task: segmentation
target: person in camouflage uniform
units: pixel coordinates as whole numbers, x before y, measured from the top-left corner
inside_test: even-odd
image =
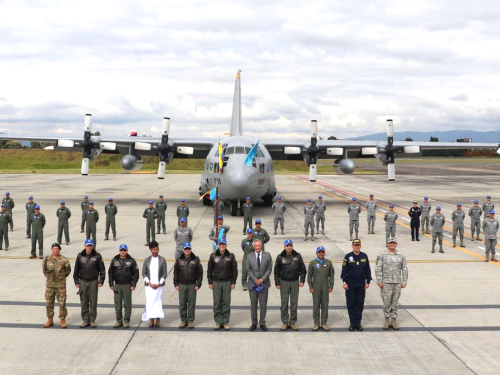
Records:
[[[58,219],[58,229],[57,242],[61,245],[63,230],[65,235],[66,245],[70,244],[69,230],[69,219],[71,216],[71,212],[65,205],[65,201],[61,201],[60,208],[56,211],[56,215]]]
[[[436,240],[439,240],[440,253],[444,253],[443,246],[442,247],[443,241],[443,227],[446,220],[443,214],[441,214],[441,207],[437,205],[436,209],[436,213],[432,215],[430,222],[432,229],[432,248],[431,253],[435,253],[435,248]]]
[[[180,225],[180,220],[181,218],[185,218],[186,220],[186,225],[188,224],[189,208],[185,203],[185,199],[183,198],[180,200],[180,204],[177,208],[176,215],[177,213],[178,221],[178,225]]]
[[[369,199],[366,203],[367,216],[368,230],[368,234],[375,234],[374,229],[374,227],[376,219],[377,203],[374,199],[374,195],[370,193],[369,198]]]
[[[482,227],[485,233],[485,262],[488,262],[490,254],[491,252],[491,261],[497,262],[495,255],[496,254],[497,234],[499,227],[499,223],[495,216],[495,211],[490,209],[489,213],[489,217],[483,221]]]
[[[9,214],[11,219],[9,224],[10,226],[11,231],[13,231],[13,215],[12,211],[15,206],[15,204],[13,200],[10,196],[10,193],[8,192],[5,193],[5,198],[3,198],[2,203],[6,205],[6,212]]]
[[[311,240],[314,241],[314,225],[315,207],[312,203],[312,199],[308,198],[310,199],[307,199],[307,203],[304,207],[304,228],[305,236],[304,241],[308,241],[308,237],[309,229],[311,232]]]
[[[386,221],[386,246],[388,246],[388,241],[389,237],[395,237],[396,233],[396,222],[398,218],[398,216],[396,212],[394,212],[394,206],[393,204],[389,204],[389,211],[385,213],[384,218],[385,223]]]
[[[482,210],[479,206],[479,202],[480,201],[476,200],[474,202],[474,206],[470,208],[468,214],[471,218],[471,225],[470,223],[471,231],[471,240],[474,241],[474,237],[475,231],[477,234],[477,240],[481,240],[480,236],[481,226],[481,220]]]
[[[286,210],[286,206],[284,202],[282,202],[282,198],[281,196],[277,196],[277,201],[273,203],[272,208],[272,210],[274,215],[273,219],[274,227],[274,232],[275,236],[277,233],[278,223],[280,226],[281,230],[281,234],[284,235],[284,214]]]
[[[0,250],[2,250],[2,246],[4,241],[5,243],[5,250],[8,250],[9,246],[9,239],[8,234],[9,224],[11,219],[11,215],[7,213],[5,204],[1,204],[0,219]]]
[[[352,201],[352,202],[348,207],[347,211],[349,215],[349,226],[350,238],[351,242],[353,240],[352,235],[353,235],[353,231],[355,231],[355,238],[358,239],[359,237],[358,233],[359,229],[359,215],[361,211],[361,207],[357,203],[357,198],[353,196]]]
[[[262,245],[262,249],[264,252],[265,248],[265,244],[270,241],[270,237],[266,229],[262,228],[262,223],[261,219],[256,219],[255,222],[255,226],[253,229],[253,239],[255,240],[257,239],[261,241]]]
[[[461,203],[457,203],[457,209],[452,212],[452,216],[451,216],[453,223],[453,247],[456,247],[456,242],[457,232],[461,233],[460,234],[460,247],[465,247],[464,242],[464,225],[465,213],[461,208]]]
[[[109,198],[108,203],[105,207],[106,222],[105,227],[105,240],[109,240],[109,236],[110,226],[113,234],[113,240],[117,241],[116,234],[116,220],[115,218],[118,212],[117,207],[113,202],[113,198]]]
[[[157,234],[160,234],[160,229],[164,230],[163,231],[163,234],[166,234],[166,225],[165,220],[167,207],[168,207],[166,202],[164,201],[164,197],[165,196],[161,195],[159,197],[159,201],[155,203],[155,208],[156,208],[158,212],[157,227]]]
[[[191,243],[193,238],[193,233],[192,229],[187,226],[185,218],[181,218],[179,227],[175,229],[174,234],[174,238],[176,245],[175,256],[174,254],[175,259],[179,258],[183,252],[183,243]]]
[[[242,207],[243,217],[244,215],[244,221],[243,234],[245,234],[247,229],[248,228],[252,229],[252,225],[253,215],[254,206],[251,202],[251,201],[250,197],[247,197],[245,202]]]
[[[31,238],[31,229],[30,220],[31,216],[34,212],[34,208],[37,204],[37,203],[33,201],[33,196],[29,196],[28,199],[28,201],[25,206],[27,214],[27,219],[26,238]]]
[[[318,196],[318,201],[314,204],[316,215],[316,234],[319,234],[319,227],[321,222],[322,231],[322,234],[325,234],[324,230],[325,224],[325,217],[326,205],[323,201],[323,200],[322,196]]]
[[[254,237],[253,234],[253,230],[249,227],[246,232],[247,237],[242,240],[241,245],[242,250],[244,254],[242,260],[242,286],[244,291],[247,291],[248,277],[246,266],[247,256],[250,254],[255,253],[255,250],[253,246]]]
[[[81,229],[80,233],[84,233],[85,223],[85,215],[88,209],[89,203],[89,199],[87,195],[86,195],[82,198],[84,199],[81,203],[82,216],[81,225]]]
[[[61,247],[58,243],[54,243],[51,247],[52,255],[44,258],[43,263],[43,273],[46,278],[46,287],[45,291],[46,309],[48,320],[44,325],[44,328],[48,328],[54,325],[53,319],[54,315],[54,310],[55,298],[57,297],[59,308],[59,316],[61,329],[67,327],[65,320],[67,315],[66,300],[67,296],[66,283],[66,279],[71,272],[71,266],[68,259],[60,254]]]
[[[489,212],[492,210],[494,210],[494,204],[490,195],[487,195],[487,200],[484,204],[483,202],[482,208],[484,216],[484,220],[485,219],[489,217]]]
[[[383,306],[385,321],[383,329],[388,330],[391,325],[394,330],[400,330],[397,323],[398,311],[398,303],[401,293],[401,288],[406,288],[408,277],[408,269],[406,260],[403,254],[396,250],[397,242],[393,236],[388,239],[389,244],[388,249],[381,252],[377,258],[375,271],[377,283],[381,289],[381,295],[383,302]]]
[[[421,224],[422,234],[426,234],[425,233],[429,234],[430,214],[430,212],[432,207],[431,205],[428,201],[428,197],[426,195],[424,198],[424,203],[420,206],[422,214],[421,217]]]

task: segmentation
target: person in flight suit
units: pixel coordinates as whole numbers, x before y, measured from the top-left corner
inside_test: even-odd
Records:
[[[156,208],[158,212],[157,227],[157,234],[160,234],[160,230],[161,228],[163,230],[163,234],[166,234],[166,230],[165,217],[166,216],[167,204],[164,200],[164,196],[160,194],[159,198],[159,201],[155,203],[155,208]]]
[[[272,210],[274,215],[273,219],[274,227],[274,232],[275,236],[277,233],[278,223],[280,226],[281,230],[281,234],[284,235],[284,214],[286,210],[286,206],[284,202],[282,202],[282,198],[281,196],[277,196],[277,201],[273,203],[272,208]]]
[[[154,203],[151,199],[149,202],[149,207],[144,210],[143,217],[147,220],[146,223],[146,236],[147,240],[145,246],[149,246],[149,245],[151,241],[155,241],[155,221],[158,217],[158,213],[155,207],[154,209]]]
[[[367,254],[361,252],[361,240],[355,239],[352,243],[353,252],[347,253],[343,260],[341,278],[343,281],[343,287],[345,291],[346,301],[350,321],[349,332],[354,330],[363,331],[361,323],[366,291],[369,287],[372,279],[369,260]]]
[[[311,232],[311,241],[314,241],[314,225],[315,207],[312,203],[312,199],[308,198],[310,199],[307,199],[307,203],[304,207],[304,228],[305,236],[304,241],[308,241],[308,237],[309,229]]]
[[[86,235],[87,239],[92,238],[93,240],[93,246],[96,250],[96,231],[97,225],[96,225],[99,220],[99,215],[98,211],[94,209],[94,201],[88,202],[88,207],[85,213],[84,221],[86,229]]]
[[[418,202],[414,200],[413,205],[408,212],[408,214],[411,218],[410,221],[411,233],[412,241],[420,241],[419,239],[420,217],[422,213],[421,209],[422,208],[418,207]]]
[[[349,215],[349,226],[350,238],[351,242],[353,240],[352,235],[353,235],[353,231],[355,231],[355,238],[359,238],[358,234],[359,228],[359,215],[361,211],[361,207],[357,203],[357,198],[353,196],[352,201],[352,202],[348,207],[347,211]]]
[[[471,231],[471,240],[474,241],[474,235],[477,230],[477,240],[481,240],[480,236],[481,226],[481,220],[482,210],[479,206],[479,202],[478,200],[474,200],[474,206],[470,208],[468,214],[471,218],[471,225],[470,223]]]
[[[60,201],[60,208],[56,211],[56,215],[58,219],[58,231],[57,242],[61,245],[63,230],[65,235],[66,245],[70,244],[69,230],[69,218],[71,217],[71,213],[69,209],[65,205],[65,201]]]
[[[2,250],[2,246],[4,241],[5,243],[5,250],[8,250],[9,246],[9,241],[8,234],[9,224],[11,219],[11,215],[7,213],[5,204],[1,204],[0,217],[0,250]]]
[[[329,294],[333,291],[334,283],[334,269],[331,261],[325,258],[325,254],[326,250],[323,246],[319,246],[316,250],[316,259],[312,260],[309,265],[307,275],[308,286],[313,297],[313,315],[314,325],[312,329],[314,331],[318,331],[320,326],[325,331],[329,331],[329,328],[327,324],[328,320]]]
[[[39,253],[39,259],[43,259],[43,229],[46,223],[46,220],[44,214],[40,213],[40,207],[38,204],[34,209],[34,213],[31,218],[32,236],[32,245],[30,259],[36,258],[36,245],[38,241]]]
[[[254,240],[259,239],[262,243],[262,249],[265,250],[265,244],[270,241],[270,237],[267,231],[263,228],[262,227],[262,223],[261,219],[256,219],[255,222],[255,226],[253,229],[253,236]]]
[[[253,215],[254,206],[252,202],[251,201],[250,197],[247,197],[245,202],[242,207],[242,209],[244,217],[244,221],[243,234],[245,234],[247,229],[248,228],[252,229],[252,225]]]
[[[189,207],[185,204],[185,200],[183,197],[180,201],[180,205],[177,208],[178,225],[180,225],[180,220],[181,218],[185,218],[186,220],[186,225],[188,225]]]
[[[318,196],[318,200],[315,204],[316,220],[316,234],[319,234],[319,227],[321,222],[322,231],[322,234],[325,234],[324,230],[325,222],[325,217],[326,205],[323,201],[323,200],[322,196]]]
[[[11,219],[9,225],[12,232],[13,230],[13,215],[12,211],[15,206],[14,200],[10,197],[10,193],[8,192],[5,193],[5,198],[3,198],[2,203],[6,205],[6,212],[10,215]]]
[[[82,218],[81,225],[81,229],[80,233],[84,233],[85,223],[85,218],[86,212],[88,209],[89,203],[89,199],[88,195],[86,195],[82,198],[85,199],[81,202]]]
[[[384,216],[384,221],[386,221],[386,247],[388,244],[388,238],[390,237],[394,237],[396,232],[396,222],[398,218],[398,216],[396,212],[394,212],[394,206],[393,204],[389,204],[389,211],[386,212]]]
[[[281,300],[281,319],[283,324],[280,330],[284,331],[290,328],[297,332],[300,328],[296,325],[297,317],[297,309],[299,292],[299,288],[303,287],[305,282],[307,271],[301,254],[297,252],[293,249],[293,242],[290,238],[284,241],[284,250],[276,257],[274,272],[275,282],[276,288],[280,290]],[[290,313],[289,311],[290,304]]]
[[[484,220],[482,227],[485,233],[485,252],[486,256],[485,262],[488,262],[490,254],[491,252],[491,259],[493,262],[497,262],[495,255],[496,254],[497,234],[499,227],[499,223],[495,216],[495,211],[490,209],[489,217]]]
[[[453,222],[453,247],[456,247],[456,242],[457,232],[461,233],[460,234],[460,247],[465,247],[464,242],[464,226],[465,212],[462,210],[461,203],[457,203],[457,209],[453,212],[451,217]]]
[[[26,233],[27,237],[25,238],[31,238],[31,229],[30,220],[31,216],[34,212],[34,208],[37,204],[37,203],[33,201],[33,196],[29,196],[28,199],[28,201],[25,206],[26,207],[27,217],[27,222]]]
[[[432,248],[431,253],[435,253],[435,248],[436,240],[439,240],[440,253],[445,253],[442,246],[443,240],[443,227],[445,223],[445,218],[443,214],[441,214],[441,207],[437,205],[436,209],[436,213],[432,215],[430,222],[432,229]]]
[[[374,199],[374,195],[370,193],[369,198],[369,199],[366,203],[367,216],[368,230],[368,234],[375,234],[374,229],[374,227],[376,219],[377,203]]]
[[[109,240],[109,235],[110,227],[111,227],[113,235],[113,240],[116,241],[116,223],[115,218],[118,212],[117,207],[113,202],[113,198],[109,198],[108,203],[105,207],[106,222],[105,231],[105,240]]]
[[[428,198],[426,195],[424,198],[424,203],[420,206],[422,214],[421,215],[421,220],[422,234],[429,234],[430,213],[432,207],[430,203],[428,202]]]

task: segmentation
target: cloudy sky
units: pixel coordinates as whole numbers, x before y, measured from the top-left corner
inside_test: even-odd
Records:
[[[32,134],[81,134],[85,112],[93,114],[95,129],[104,134],[119,135],[135,130],[142,134],[157,134],[164,116],[172,117],[172,136],[217,136],[229,130],[236,70],[242,69],[243,122],[245,134],[260,137],[307,137],[310,119],[318,119],[320,135],[351,137],[383,131],[386,118],[395,118],[396,130],[444,130],[455,129],[498,130],[500,122],[500,9],[494,1],[405,1],[288,1],[275,4],[269,0],[235,1],[182,1],[178,2],[158,1],[50,1],[0,1],[0,132]]]

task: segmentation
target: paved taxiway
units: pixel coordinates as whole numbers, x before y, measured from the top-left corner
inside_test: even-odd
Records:
[[[277,176],[278,187],[288,208],[286,214],[286,236],[273,236],[266,248],[274,258],[281,251],[284,238],[293,238],[296,250],[307,260],[314,259],[316,246],[323,245],[327,250],[327,257],[335,261],[336,283],[330,302],[330,332],[312,332],[312,299],[306,288],[301,289],[299,301],[298,332],[280,332],[279,293],[274,287],[270,291],[267,321],[270,332],[248,332],[250,317],[248,292],[242,292],[240,280],[232,296],[231,332],[213,332],[212,295],[204,277],[204,284],[198,295],[195,331],[179,331],[178,299],[169,274],[164,294],[165,319],[160,330],[150,331],[140,320],[145,298],[142,281],[134,293],[131,328],[114,330],[113,294],[106,283],[99,293],[98,328],[80,330],[79,300],[72,279],[68,278],[68,330],[56,328],[45,329],[44,282],[40,260],[29,260],[30,240],[25,239],[25,217],[24,204],[28,195],[33,195],[47,219],[45,231],[45,255],[56,238],[56,210],[62,198],[73,213],[70,223],[71,244],[63,247],[62,254],[73,259],[83,248],[84,235],[79,233],[81,197],[87,193],[101,214],[108,197],[113,197],[118,207],[117,226],[118,241],[104,241],[104,214],[98,225],[98,249],[109,264],[120,243],[128,243],[131,256],[140,261],[150,254],[145,245],[145,220],[141,217],[148,200],[164,194],[168,203],[166,235],[157,235],[161,254],[166,257],[170,269],[174,252],[173,231],[176,222],[175,209],[181,196],[185,198],[190,208],[189,226],[194,230],[193,252],[203,260],[207,260],[212,248],[207,236],[212,225],[213,211],[197,202],[199,175],[168,175],[163,182],[150,175],[93,175],[86,177],[71,175],[2,175],[1,192],[9,190],[17,205],[14,211],[14,232],[9,232],[11,248],[0,253],[0,374],[193,374],[254,373],[297,374],[322,373],[337,374],[497,374],[500,362],[497,358],[500,348],[500,265],[483,261],[484,245],[466,238],[466,248],[451,248],[450,218],[456,202],[461,202],[466,211],[477,197],[482,202],[487,194],[491,194],[500,207],[499,176],[482,173],[464,177],[448,172],[438,176],[399,175],[397,183],[388,183],[385,176],[319,176],[317,183],[308,183],[306,176]],[[401,331],[382,331],[383,318],[379,288],[373,282],[367,293],[363,323],[366,332],[347,332],[348,321],[344,295],[339,278],[341,258],[350,250],[347,208],[349,198],[356,195],[362,204],[369,193],[374,193],[380,208],[374,235],[366,234],[366,212],[361,213],[360,230],[363,248],[373,262],[384,247],[385,230],[382,215],[389,202],[394,203],[400,216],[397,227],[398,249],[404,252],[409,262],[409,282],[401,297],[400,319]],[[414,199],[421,201],[423,195],[429,195],[432,206],[441,205],[448,221],[445,234],[445,254],[430,254],[431,242],[428,234],[419,242],[411,242],[406,212]],[[321,193],[328,206],[326,213],[326,235],[320,235],[315,242],[303,241],[303,206],[307,197],[316,198]],[[242,218],[225,215],[227,224],[232,227],[228,235],[229,248],[241,261]],[[259,205],[253,218],[263,219],[263,225],[272,235],[272,214],[270,208]]]

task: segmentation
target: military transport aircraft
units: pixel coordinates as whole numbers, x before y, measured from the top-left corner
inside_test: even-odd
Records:
[[[335,159],[333,166],[337,171],[346,174],[352,174],[356,168],[355,162],[348,158],[360,155],[373,155],[388,167],[388,181],[395,181],[395,155],[401,153],[420,153],[421,150],[491,148],[498,150],[499,145],[495,143],[414,142],[394,141],[393,120],[387,120],[387,141],[319,140],[317,135],[318,125],[316,120],[312,120],[310,126],[310,141],[287,139],[257,141],[243,135],[242,121],[240,71],[236,77],[230,136],[222,139],[201,139],[197,137],[186,139],[173,139],[169,137],[170,121],[169,117],[164,117],[161,138],[132,136],[126,137],[94,136],[91,131],[92,117],[89,113],[85,117],[83,139],[76,137],[65,138],[46,136],[34,137],[18,135],[0,135],[0,139],[52,143],[47,149],[83,152],[81,175],[89,175],[89,162],[103,152],[123,155],[120,161],[121,167],[126,170],[140,170],[143,164],[141,156],[159,156],[158,179],[165,179],[166,165],[174,158],[186,158],[205,159],[199,190],[205,205],[210,205],[210,197],[204,194],[217,186],[221,199],[231,203],[231,216],[236,215],[241,202],[248,196],[253,200],[262,199],[266,205],[271,205],[276,192],[273,160],[303,160],[310,168],[310,181],[315,181],[318,158]],[[249,164],[245,162],[252,149],[252,153]]]

